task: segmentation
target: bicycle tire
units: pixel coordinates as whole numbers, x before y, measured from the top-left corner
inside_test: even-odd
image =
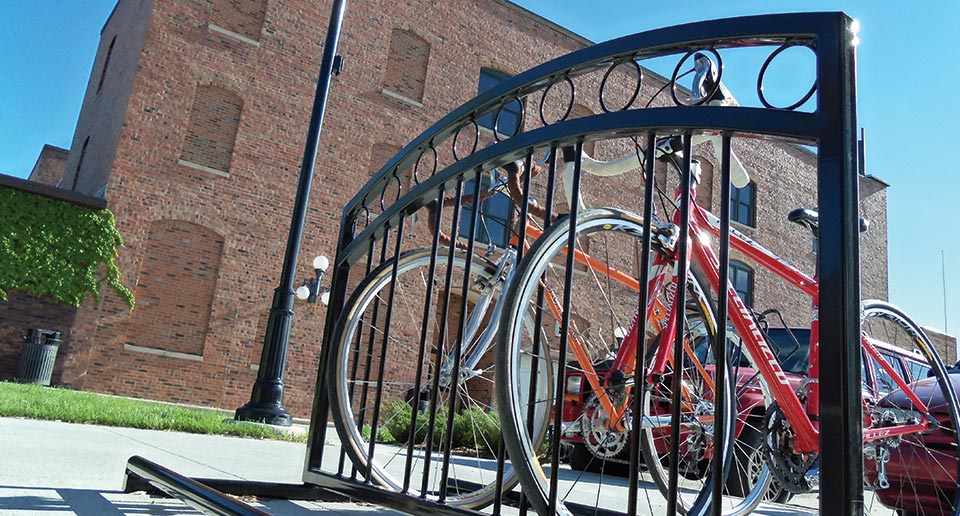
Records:
[[[873,486],[873,494],[878,502],[906,514],[960,515],[960,491],[957,480],[960,476],[960,450],[957,397],[957,391],[960,387],[960,375],[949,375],[926,334],[900,308],[882,301],[866,301],[863,306],[861,321],[862,334],[866,337],[918,352],[931,367],[929,378],[915,379],[910,388],[929,409],[939,425],[926,432],[905,435],[886,442],[865,443],[865,483]],[[903,412],[918,409],[901,390],[896,390],[878,400],[865,415],[864,428],[880,428],[901,422]],[[889,460],[885,466],[889,487],[877,486],[878,463],[883,459],[878,453],[879,444],[888,444]]]
[[[626,512],[625,507],[614,505],[627,498],[612,495],[622,481],[603,483],[611,478],[608,474],[597,475],[581,472],[569,475],[564,469],[557,472],[561,485],[550,486],[551,459],[540,454],[527,429],[528,422],[519,416],[528,403],[538,403],[517,394],[526,379],[521,367],[522,358],[531,354],[529,340],[519,318],[529,311],[537,312],[533,306],[544,275],[559,275],[556,269],[564,267],[570,219],[564,219],[549,228],[529,250],[518,268],[516,277],[504,294],[504,304],[507,308],[503,313],[497,349],[497,367],[500,377],[497,391],[506,448],[519,476],[527,500],[540,515],[551,514],[551,486],[557,495],[556,514],[570,514],[575,505],[595,506],[600,510]],[[572,312],[584,314],[577,321],[576,334],[585,344],[580,347],[593,364],[608,360],[617,327],[629,327],[638,305],[637,288],[617,287],[590,268],[574,273],[574,284],[569,286]],[[577,223],[577,246],[582,249],[589,239],[590,254],[623,271],[635,271],[639,263],[639,245],[644,226],[638,216],[614,209],[597,209],[580,213]],[[692,303],[701,310],[702,326],[712,328],[714,321],[712,307],[699,288],[697,280],[691,273],[689,281]],[[613,432],[608,432],[601,461],[612,460],[625,452],[609,439]],[[587,498],[579,487],[582,479],[597,489]],[[729,423],[725,430],[717,433],[719,438],[730,439],[733,426]],[[709,499],[710,489],[704,489],[699,503],[702,507]],[[639,488],[656,490],[654,483],[640,478],[644,483]],[[550,310],[543,309],[543,317],[556,319]],[[717,352],[715,339],[706,339],[710,346]],[[553,325],[558,321],[548,319],[541,327]],[[618,434],[613,438],[625,441],[626,437]],[[556,363],[559,357],[551,357],[547,362]],[[722,390],[730,397],[733,388]],[[594,469],[603,472],[605,463]],[[725,420],[732,422],[732,411]],[[687,332],[693,323],[688,320]],[[727,403],[728,410],[732,410],[732,403]],[[569,362],[558,367],[571,366]],[[657,504],[650,500],[653,509]]]
[[[496,493],[496,459],[500,430],[492,389],[495,368],[487,367],[470,379],[437,388],[436,402],[413,393],[419,360],[422,392],[433,387],[436,356],[429,349],[449,357],[458,333],[459,303],[454,299],[447,315],[448,324],[442,343],[439,331],[443,290],[447,269],[449,248],[438,248],[433,281],[428,277],[432,251],[428,248],[410,251],[380,265],[360,282],[344,309],[331,341],[336,347],[326,372],[332,419],[345,452],[360,475],[388,489],[443,502],[461,508],[479,508],[492,502]],[[444,436],[451,393],[457,396],[457,417],[453,433],[456,438],[466,436],[466,442],[453,442],[446,491],[440,489],[444,459]],[[468,297],[476,301],[478,280],[496,285],[495,264],[475,254],[471,261]],[[453,256],[451,276],[451,296],[459,299],[468,257],[459,249]],[[418,412],[430,406],[435,407],[434,430],[428,460],[427,443],[430,414]],[[506,491],[517,482],[510,464],[505,465],[502,484]],[[434,284],[430,312],[425,318],[428,284]],[[461,366],[471,346],[477,342],[475,337],[462,349]],[[421,335],[426,335],[426,351],[420,356]],[[385,318],[391,293],[393,297],[389,321]],[[411,431],[414,410],[418,411],[415,430]],[[408,477],[405,470],[409,456],[412,474]],[[371,436],[377,436],[371,460]],[[468,304],[467,321],[474,307]],[[428,480],[424,489],[423,475],[426,471]],[[474,334],[478,337],[485,328],[480,327]],[[488,351],[489,363],[493,362],[492,352]],[[414,447],[408,446],[412,434]],[[421,334],[426,319],[427,331]],[[370,425],[376,420],[376,432]]]

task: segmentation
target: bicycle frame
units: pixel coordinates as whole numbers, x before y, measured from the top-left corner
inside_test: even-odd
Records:
[[[808,371],[803,400],[791,385],[776,356],[754,319],[752,313],[732,287],[728,285],[727,298],[729,318],[760,377],[766,378],[770,397],[775,400],[796,433],[793,452],[802,454],[817,453],[819,449],[819,394],[818,390],[819,366],[818,282],[737,230],[730,228],[730,239],[732,247],[809,296],[812,302],[811,338]],[[662,376],[672,359],[672,344],[678,327],[675,303],[669,310],[656,298],[662,288],[676,288],[676,273],[668,279],[668,271],[673,268],[673,257],[658,253],[653,263],[646,306],[646,319],[664,332],[646,380],[652,382],[655,376]],[[690,263],[696,263],[706,275],[707,287],[719,292],[719,260],[706,240],[719,237],[719,219],[692,201],[689,225]],[[610,430],[622,430],[630,401],[615,406],[580,342],[575,326],[572,321],[568,336],[570,347],[600,404],[609,416],[607,424]],[[607,375],[617,371],[633,375],[638,339],[638,321],[636,315]],[[638,292],[640,287],[639,279],[615,269],[575,248],[574,260]],[[928,409],[912,391],[907,383],[881,355],[867,337],[861,336],[861,345],[867,357],[874,357],[921,413]],[[928,430],[930,422],[863,430],[863,442]],[[553,290],[547,287],[546,304],[556,318],[560,319],[562,304]],[[685,352],[709,383],[706,366],[700,362],[688,346]],[[537,238],[543,233],[528,223],[524,234],[528,237]],[[668,421],[644,420],[643,425],[665,426]],[[708,423],[712,415],[697,416],[701,423]],[[677,210],[672,222],[678,225],[680,214]],[[715,386],[707,385],[708,392]]]

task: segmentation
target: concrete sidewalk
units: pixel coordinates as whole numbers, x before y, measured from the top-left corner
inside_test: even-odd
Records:
[[[122,493],[126,460],[136,454],[191,478],[215,478],[301,484],[306,444],[98,426],[0,417],[0,515],[36,516],[41,515],[78,516],[135,514],[173,516],[202,514],[180,501],[142,493]],[[277,516],[303,516],[323,514],[368,515],[375,511],[379,514],[398,514],[382,508],[357,504],[277,500],[243,501]]]

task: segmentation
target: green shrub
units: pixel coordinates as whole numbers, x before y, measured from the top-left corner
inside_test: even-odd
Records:
[[[500,433],[500,426],[499,415],[494,412],[486,412],[478,407],[472,407],[455,415],[453,435],[454,439],[454,446],[475,449],[482,455],[494,456],[499,445]]]
[[[118,255],[117,248],[124,244],[116,228],[113,214],[108,210],[96,210],[79,206],[71,203],[13,189],[0,187],[0,266],[0,299],[6,299],[6,289],[20,290],[36,297],[49,296],[59,302],[79,307],[89,294],[99,301],[102,285],[109,285],[132,309],[134,305],[133,293],[121,283],[120,272],[115,262]]]

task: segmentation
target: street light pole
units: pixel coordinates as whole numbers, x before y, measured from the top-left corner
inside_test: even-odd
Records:
[[[322,124],[332,75],[342,69],[342,59],[336,53],[346,4],[346,0],[334,0],[311,115],[283,266],[279,285],[275,291],[266,330],[257,379],[253,387],[250,401],[236,411],[235,419],[241,421],[255,421],[273,425],[288,426],[292,425],[292,417],[283,407],[283,378],[287,356],[295,295],[294,287],[297,261],[300,247]]]

